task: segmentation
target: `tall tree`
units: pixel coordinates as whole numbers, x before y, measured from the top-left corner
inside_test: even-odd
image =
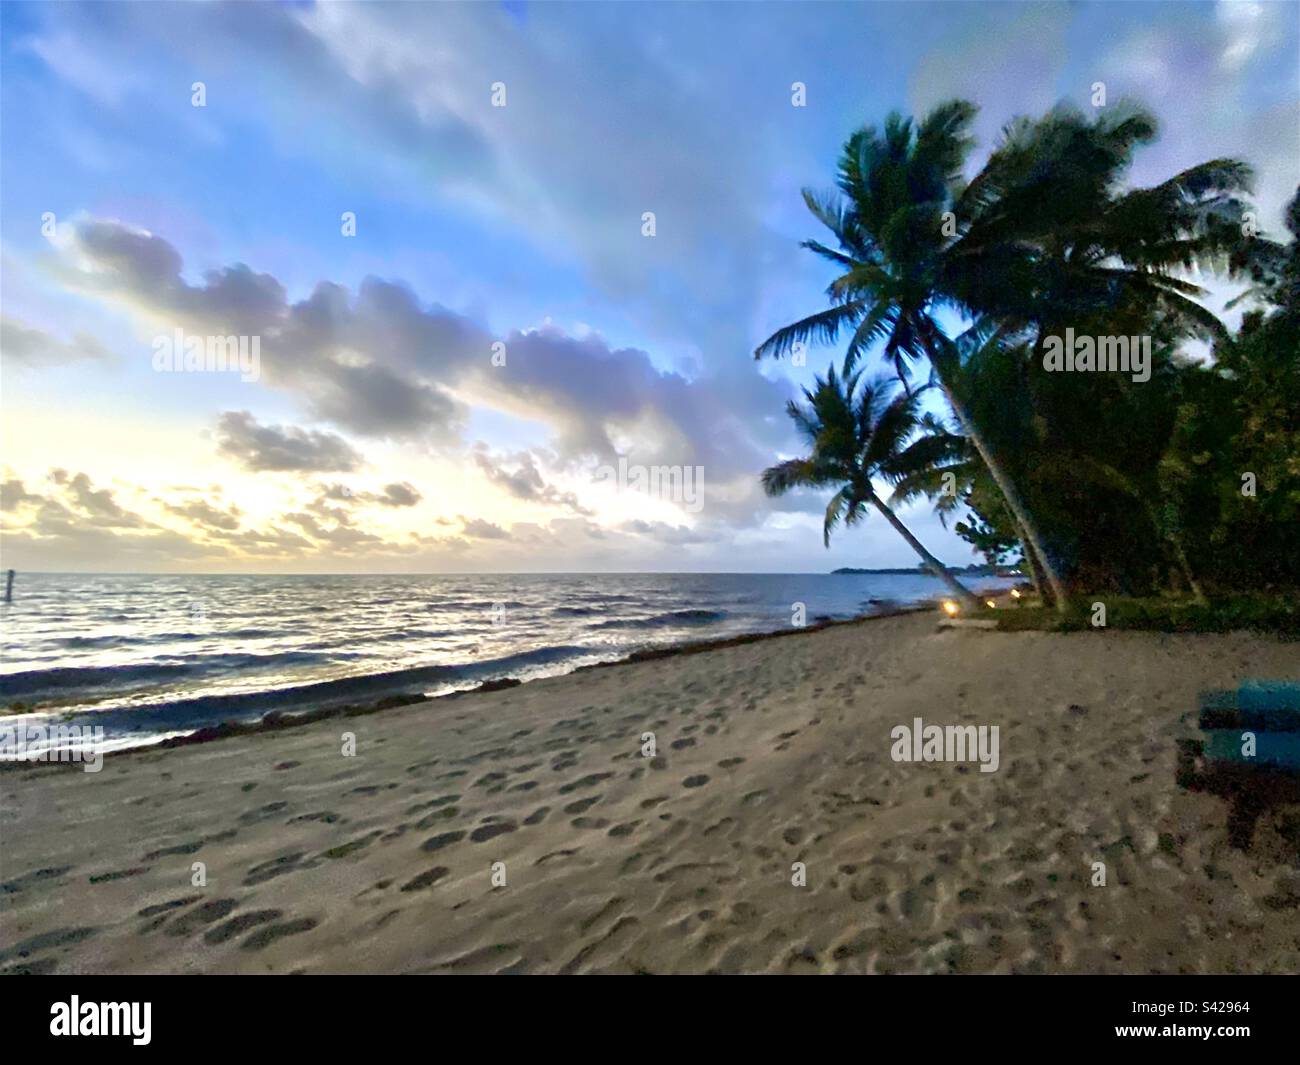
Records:
[[[846,373],[877,343],[904,381],[911,361],[924,357],[958,420],[988,470],[1052,589],[1059,610],[1066,610],[1066,594],[1058,567],[1008,470],[953,385],[964,355],[936,320],[943,309],[978,319],[1007,332],[1023,331],[1033,339],[1035,355],[1048,331],[1080,314],[1143,302],[1203,333],[1215,333],[1218,321],[1194,299],[1201,291],[1178,274],[1191,265],[1228,266],[1241,237],[1242,202],[1236,196],[1250,178],[1245,164],[1223,159],[1192,168],[1154,188],[1122,192],[1118,184],[1136,146],[1155,137],[1155,122],[1146,112],[1120,105],[1091,122],[1072,109],[1059,107],[1040,120],[1012,122],[986,166],[968,183],[963,177],[975,107],[962,100],[937,106],[920,124],[893,112],[879,131],[869,126],[854,133],[845,144],[838,166],[838,195],[803,194],[810,211],[834,234],[837,248],[810,239],[803,244],[843,270],[827,289],[831,307],[778,330],[755,351],[756,357],[786,355],[796,343],[833,343],[847,331]]]
[[[797,487],[837,487],[825,511],[823,534],[828,547],[832,531],[841,521],[851,526],[864,518],[868,506],[875,507],[920,556],[924,564],[956,595],[972,607],[980,603],[912,533],[873,488],[872,477],[895,481],[929,460],[914,448],[934,448],[931,436],[913,440],[922,424],[915,394],[901,393],[891,400],[887,383],[880,381],[864,385],[859,392],[859,371],[840,378],[832,365],[825,379],[818,377],[812,390],[804,389],[805,404],[790,400],[786,411],[811,449],[807,456],[783,461],[765,470],[761,480],[768,495],[777,496]]]

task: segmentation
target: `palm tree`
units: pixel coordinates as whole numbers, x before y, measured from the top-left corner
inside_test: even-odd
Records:
[[[859,371],[840,378],[831,366],[825,379],[818,377],[812,390],[803,389],[806,405],[791,399],[786,410],[812,451],[805,457],[785,460],[763,471],[762,485],[769,496],[779,496],[794,488],[838,486],[825,511],[824,542],[828,547],[832,530],[842,521],[851,526],[864,518],[868,504],[875,507],[920,556],[924,564],[968,605],[978,607],[980,601],[951,575],[945,566],[923,546],[872,487],[872,476],[895,479],[926,459],[918,452],[909,450],[909,441],[920,427],[916,394],[901,393],[891,400],[885,382],[866,384],[858,395]],[[934,447],[924,439],[915,442],[928,450]]]
[[[890,478],[894,489],[887,502],[894,507],[908,504],[926,496],[932,501],[941,522],[946,528],[949,520],[963,505],[976,512],[974,500],[979,494],[979,483],[988,473],[967,438],[955,433],[934,413],[925,413],[918,422],[919,434],[895,463],[895,476]],[[1042,585],[1033,553],[1024,548],[1023,565],[1037,596],[1043,600]],[[1018,541],[1023,548],[1028,542],[1023,529],[1019,529]],[[968,362],[962,369],[963,378],[976,364]],[[961,390],[968,392],[971,383],[962,379]],[[959,345],[971,336],[969,329],[964,336],[958,338]],[[1015,524],[1013,516],[1005,515],[1002,520]],[[996,343],[993,338],[985,343]]]
[[[1201,332],[1213,331],[1218,320],[1193,299],[1201,290],[1174,274],[1192,264],[1227,265],[1230,251],[1239,244],[1240,192],[1250,177],[1246,165],[1223,159],[1190,169],[1154,188],[1119,194],[1116,185],[1136,146],[1154,137],[1155,121],[1145,112],[1118,106],[1091,123],[1075,112],[1060,107],[1038,122],[1013,122],[986,166],[967,184],[962,175],[976,109],[966,100],[943,103],[918,124],[892,112],[881,131],[866,126],[847,139],[838,166],[838,196],[803,192],[808,209],[835,235],[837,249],[810,239],[803,244],[843,270],[827,289],[831,307],[779,330],[755,350],[755,357],[782,356],[800,342],[834,343],[843,331],[851,331],[843,365],[847,374],[872,345],[884,341],[883,354],[905,383],[909,362],[924,356],[961,426],[988,470],[1052,589],[1058,610],[1067,610],[1066,589],[1010,476],[952,386],[963,357],[935,319],[945,309],[1034,334],[1039,345],[1050,327],[1076,313],[1136,302],[1176,317]]]

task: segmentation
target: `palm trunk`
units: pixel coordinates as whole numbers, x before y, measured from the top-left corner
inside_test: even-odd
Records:
[[[1184,578],[1188,583],[1195,601],[1199,605],[1206,605],[1208,601],[1199,582],[1195,576],[1191,568],[1180,539],[1176,536],[1170,535],[1169,540],[1177,562],[1182,572]]]
[[[1068,611],[1068,600],[1063,584],[1043,549],[1040,536],[1011,480],[994,457],[963,405],[959,402],[940,369],[941,361],[932,354],[931,363],[943,391],[965,432],[971,440],[1004,497],[1016,520],[1023,530],[1043,569],[1053,593],[1057,612],[1063,614]]]
[[[909,544],[925,563],[944,583],[954,594],[966,602],[968,606],[979,607],[981,603],[976,596],[955,579],[944,565],[925,548],[876,493],[871,492],[871,501],[897,531]]]
[[[1182,544],[1181,538],[1174,532],[1165,530],[1163,534],[1183,578],[1187,583],[1197,605],[1206,605],[1208,601],[1199,582],[1194,575]],[[1149,521],[1157,532],[1162,531],[1154,506],[1145,500],[1143,504]]]
[[[1041,601],[1045,602],[1038,566],[1037,557],[1029,541],[1028,535],[1022,526],[1017,523],[1020,536],[1023,556],[1035,593]]]

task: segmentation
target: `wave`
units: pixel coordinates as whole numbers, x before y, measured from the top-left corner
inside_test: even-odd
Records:
[[[206,639],[224,640],[229,639],[253,639],[277,637],[287,635],[287,631],[282,629],[244,628],[229,631],[181,632],[141,635],[122,634],[91,636],[76,636],[51,641],[54,645],[69,649],[91,649],[192,641]]]
[[[229,670],[270,668],[308,665],[333,661],[369,657],[361,653],[326,653],[298,650],[265,654],[235,653],[170,656],[174,661],[133,663],[108,666],[69,666],[19,671],[0,675],[0,697],[29,696],[42,693],[96,687],[119,689],[123,687],[182,680]]]
[[[181,677],[191,672],[190,667],[180,664],[136,664],[99,667],[62,667],[21,671],[0,675],[0,696],[30,695],[38,692],[103,685],[113,687],[151,681],[162,682]]]
[[[61,718],[64,722],[103,726],[112,736],[154,734],[200,728],[224,721],[254,720],[274,711],[294,711],[342,702],[372,699],[393,693],[417,691],[432,687],[454,687],[593,654],[589,648],[571,645],[558,645],[468,664],[425,666],[325,680],[298,685],[239,693],[191,697],[150,704],[75,711]],[[105,673],[104,669],[79,672]]]
[[[629,619],[615,619],[594,623],[589,627],[595,629],[639,629],[679,627],[685,625],[706,625],[724,620],[728,615],[726,611],[699,609],[687,609],[660,614],[645,618]]]

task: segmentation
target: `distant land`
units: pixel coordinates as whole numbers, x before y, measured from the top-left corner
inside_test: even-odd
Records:
[[[917,566],[913,567],[887,568],[862,568],[844,567],[831,570],[832,574],[871,575],[928,575],[931,571],[927,566]],[[980,576],[1021,576],[1020,570],[1016,567],[999,566],[988,564],[972,564],[963,568],[954,566],[946,567],[950,573]]]

